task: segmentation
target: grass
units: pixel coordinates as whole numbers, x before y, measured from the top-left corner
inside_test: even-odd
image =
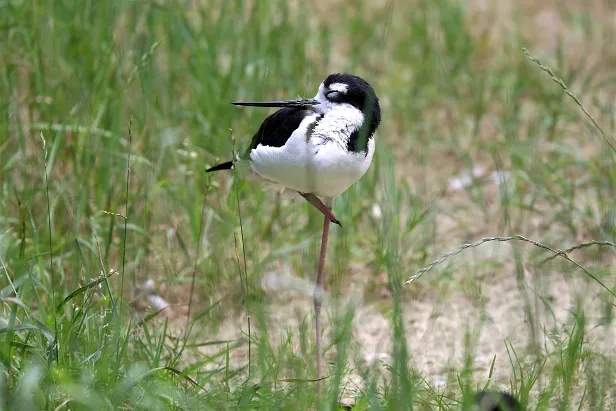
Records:
[[[475,2],[433,1],[338,4],[269,1],[246,3],[239,1],[0,1],[0,299],[0,407],[4,409],[337,409],[342,401],[357,410],[469,408],[474,391],[486,387],[512,391],[528,409],[613,409],[616,369],[613,355],[616,221],[616,169],[611,145],[616,134],[613,6],[608,2],[563,2],[539,9],[528,2],[504,2],[500,8],[483,9]],[[350,71],[367,78],[379,93],[384,114],[372,167],[364,178],[336,201],[334,212],[345,228],[333,230],[329,248],[325,346],[329,364],[323,400],[316,399],[311,299],[289,290],[264,291],[264,279],[293,275],[292,288],[302,279],[313,281],[322,218],[307,205],[283,200],[236,175],[205,175],[204,168],[244,147],[265,112],[233,108],[229,102],[314,95],[318,81],[334,71]],[[146,306],[160,296],[171,304],[164,310]],[[425,276],[403,284],[417,272]]]

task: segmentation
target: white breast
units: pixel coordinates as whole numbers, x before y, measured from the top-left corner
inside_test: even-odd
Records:
[[[311,136],[307,141],[306,134],[309,127],[320,117],[316,114],[305,118],[283,147],[258,146],[250,152],[250,169],[262,178],[303,193],[312,193],[324,197],[336,197],[346,190],[364,175],[371,163],[374,152],[374,138],[369,139],[367,152],[353,153],[346,150],[346,142],[351,133],[361,126],[362,113],[355,109],[350,109],[346,112],[335,110],[326,114],[313,128]]]

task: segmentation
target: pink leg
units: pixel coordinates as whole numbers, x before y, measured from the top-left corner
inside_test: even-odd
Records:
[[[317,352],[317,387],[319,400],[321,398],[322,392],[322,383],[321,379],[323,378],[322,359],[322,350],[321,339],[322,335],[321,314],[321,310],[323,298],[325,278],[324,272],[325,260],[328,241],[330,222],[332,220],[325,215],[320,252],[319,257],[316,284],[313,296],[315,312],[316,338]],[[334,200],[329,200],[327,209],[331,211],[331,204]]]

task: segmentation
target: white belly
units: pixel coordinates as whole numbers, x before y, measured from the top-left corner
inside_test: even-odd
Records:
[[[324,197],[336,197],[345,191],[365,174],[371,163],[374,152],[374,138],[369,139],[367,154],[363,152],[357,153],[348,152],[336,139],[321,140],[317,139],[305,140],[305,126],[311,122],[305,120],[283,147],[272,147],[260,145],[250,152],[250,169],[259,176],[264,179],[302,193],[311,193]]]

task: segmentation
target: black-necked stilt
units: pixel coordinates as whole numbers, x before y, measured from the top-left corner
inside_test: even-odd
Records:
[[[324,266],[330,222],[340,224],[331,211],[334,199],[362,177],[370,166],[375,149],[374,134],[381,121],[379,101],[371,85],[363,79],[352,74],[330,74],[320,85],[316,98],[263,102],[235,102],[233,105],[282,108],[266,118],[253,138],[249,147],[243,154],[237,156],[236,164],[238,168],[247,168],[253,177],[297,192],[325,215],[316,285],[314,295],[317,349],[317,379],[322,379],[321,332],[320,312],[324,282]],[[229,161],[207,169],[207,172],[233,168],[233,162]]]
[[[470,409],[473,411],[522,411],[523,407],[515,397],[509,393],[497,391],[480,391],[475,395],[473,407]]]

